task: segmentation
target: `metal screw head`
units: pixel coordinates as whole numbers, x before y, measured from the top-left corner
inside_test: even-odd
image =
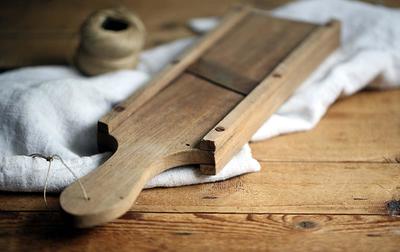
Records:
[[[225,128],[221,126],[219,126],[214,129],[218,132],[221,132],[225,130]]]
[[[113,109],[117,112],[121,112],[125,110],[125,107],[121,106],[117,105],[119,106],[114,107]]]

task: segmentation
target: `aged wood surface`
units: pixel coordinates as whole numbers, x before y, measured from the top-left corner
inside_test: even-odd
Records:
[[[115,109],[103,117],[100,121],[99,125],[105,134],[109,134],[143,104],[149,100],[161,90],[167,86],[170,82],[176,78],[191,64],[196,60],[228,31],[234,27],[243,17],[249,13],[250,8],[231,8],[227,14],[223,18],[217,27],[205,35],[189,49],[175,59],[168,65],[148,83],[144,89],[138,91],[123,102]],[[124,109],[122,110],[117,111],[119,107]]]
[[[362,162],[399,163],[400,159],[400,143],[399,139],[400,135],[400,90],[393,91],[373,92],[363,92],[354,97],[338,101],[328,112],[328,115],[312,131],[305,133],[298,133],[281,136],[265,141],[252,144],[252,148],[258,160],[267,161],[307,162]]]
[[[383,215],[387,214],[386,203],[400,197],[400,179],[399,164],[338,163],[274,163],[262,162],[262,172],[245,175],[222,182],[174,188],[162,188],[145,190],[140,195],[131,210],[139,212],[188,212],[265,213],[334,214],[376,214]],[[3,203],[0,210],[13,211],[26,211],[35,210],[46,211],[58,209],[57,196],[49,200],[50,209],[45,209],[41,195],[20,197],[21,195],[8,194],[1,197]]]
[[[147,250],[256,250],[341,251],[345,250],[360,251],[396,251],[400,242],[400,225],[398,216],[389,216],[385,205],[388,201],[400,198],[399,161],[393,158],[385,162],[350,162],[339,160],[327,162],[315,161],[263,161],[261,173],[249,174],[223,182],[167,189],[150,189],[143,192],[133,210],[114,222],[92,230],[73,230],[66,227],[57,207],[58,196],[52,196],[50,209],[45,209],[41,195],[1,193],[0,198],[0,247],[9,250],[19,251],[28,249],[87,250],[106,249],[111,251]],[[379,130],[388,131],[393,127],[391,120],[398,110],[400,99],[400,91],[365,92],[340,101],[333,106],[316,130],[321,131],[317,136],[313,131],[297,134],[306,136],[310,145],[320,142],[323,134],[329,139],[335,139],[338,133],[325,123],[339,114],[350,113],[364,125],[371,127],[379,125]],[[377,145],[376,151],[386,151],[375,141],[365,134],[365,145],[350,141],[342,154],[358,153],[360,148],[372,148]],[[354,126],[344,125],[341,132],[351,137],[356,136],[359,128],[354,120]],[[265,149],[258,143],[253,153],[257,158],[269,150],[268,141],[264,141]],[[329,160],[336,152],[322,151],[317,157],[322,156]],[[363,113],[380,120],[363,120],[356,116]],[[286,137],[277,138],[275,145],[287,146]],[[301,149],[302,141],[291,143],[293,151]],[[383,112],[379,104],[384,102],[390,113]],[[400,131],[395,131],[391,137],[400,140]],[[341,143],[325,140],[333,147]],[[181,213],[187,211],[194,213]]]
[[[248,15],[244,18],[243,23],[238,25],[225,36],[220,39],[216,45],[207,50],[205,54],[201,56],[199,60],[190,67],[189,71],[206,79],[242,94],[247,95],[265,78],[266,74],[272,71],[282,60],[282,55],[289,55],[317,27],[312,24],[279,19],[267,16],[268,14],[261,15],[259,13]],[[267,56],[260,59],[260,53]]]
[[[144,250],[149,251],[225,251],[229,250],[238,251],[279,251],[283,250],[296,251],[328,251],[333,249],[339,251],[351,248],[351,251],[396,251],[400,242],[400,218],[393,218],[385,216],[357,215],[294,215],[272,214],[169,214],[161,213],[127,213],[122,218],[103,226],[90,230],[76,230],[66,227],[62,218],[59,213],[52,214],[35,212],[31,213],[18,212],[20,213],[0,213],[0,246],[8,246],[11,250],[70,251],[140,251]]]
[[[40,251],[93,251],[97,250],[118,251],[164,251],[191,250],[196,251],[239,250],[342,251],[398,251],[400,232],[399,216],[387,216],[385,202],[399,198],[400,181],[395,177],[399,175],[400,138],[399,123],[400,91],[365,92],[337,102],[313,131],[293,134],[251,144],[255,158],[262,160],[262,173],[250,174],[224,182],[177,188],[144,190],[132,211],[113,223],[91,230],[73,230],[66,228],[58,210],[58,195],[50,197],[51,209],[45,209],[41,194],[24,194],[0,193],[0,251]],[[52,1],[38,6],[26,1],[12,1],[1,3],[0,44],[1,55],[10,55],[15,48],[22,48],[33,55],[41,54],[58,61],[60,55],[68,55],[73,49],[75,29],[79,22],[89,11],[94,2],[74,1],[70,6],[61,1]],[[135,1],[131,3],[143,17],[152,34],[148,42],[149,46],[191,34],[184,25],[189,17],[223,14],[231,1],[193,1],[167,0],[163,1]],[[163,198],[180,192],[177,197],[184,197],[186,202],[203,201],[203,207],[194,213],[164,212],[170,210]],[[235,213],[247,203],[250,196],[262,206],[273,200],[285,199],[285,203],[261,212]],[[231,213],[219,213],[226,202],[233,204],[233,198],[244,203]],[[252,1],[270,8],[286,1]],[[399,6],[398,0],[372,0],[368,2]],[[15,12],[16,6],[23,9],[28,22],[23,22]],[[254,186],[259,189],[251,196],[242,192]],[[290,206],[298,214],[287,214],[288,202],[296,202]],[[254,185],[258,175],[268,180]],[[74,15],[57,15],[61,9]],[[270,192],[260,189],[264,186],[276,191]],[[31,37],[29,48],[24,42]],[[311,204],[315,197],[319,203]],[[280,196],[277,188],[284,190]],[[300,175],[303,168],[307,175]],[[156,209],[162,209],[157,213],[152,213]],[[49,41],[47,34],[53,35]],[[202,212],[207,206],[210,210]],[[340,171],[346,171],[347,177]],[[293,177],[289,172],[296,172]],[[325,211],[317,211],[319,207]],[[96,4],[104,2],[97,0]],[[182,200],[184,206],[189,206]]]
[[[273,68],[272,72],[228,114],[218,124],[215,130],[211,131],[204,137],[200,143],[200,148],[204,150],[214,150],[215,170],[218,171],[229,161],[231,155],[238,151],[238,147],[244,145],[264,122],[266,118],[273,114],[280,106],[282,100],[286,100],[291,95],[291,91],[297,87],[299,82],[305,80],[314,69],[333,51],[340,46],[340,25],[338,21],[333,21],[324,26],[316,27],[310,33],[308,26],[305,32],[310,34],[303,39],[297,47],[289,53],[287,57]],[[214,174],[208,165],[201,165],[202,173],[209,174]],[[277,56],[270,53],[265,54],[272,57],[272,63]],[[297,30],[302,25],[296,25]],[[219,133],[218,128],[224,129]],[[304,28],[299,30],[304,32]],[[282,50],[282,45],[278,51]]]
[[[192,164],[198,164],[202,173],[213,175],[220,171],[250,138],[262,124],[294,91],[329,54],[339,47],[340,33],[340,23],[334,21],[324,26],[273,18],[257,9],[239,8],[234,9],[225,23],[199,45],[200,50],[209,47],[203,56],[196,47],[181,62],[195,61],[192,66],[198,66],[200,62],[211,62],[221,67],[223,79],[215,78],[219,73],[213,72],[212,76],[208,75],[207,67],[195,68],[188,71],[183,70],[186,63],[177,63],[183,73],[171,68],[173,79],[167,86],[166,81],[153,83],[150,88],[161,85],[160,91],[138,108],[134,99],[134,108],[130,108],[129,100],[110,113],[114,115],[127,109],[128,114],[122,114],[118,124],[112,122],[117,119],[118,115],[102,121],[99,128],[100,136],[107,140],[99,138],[102,148],[111,137],[115,139],[110,148],[116,150],[111,158],[95,170],[81,179],[89,196],[89,200],[81,196],[81,183],[76,182],[67,187],[60,196],[60,204],[63,210],[73,218],[77,226],[84,227],[99,225],[119,217],[130,209],[145,184],[153,177],[161,172],[174,167]],[[198,144],[206,134],[205,141],[214,143],[214,149],[198,148]],[[258,36],[260,28],[266,36]],[[239,79],[250,79],[250,83],[243,82]],[[225,27],[232,22],[236,25],[229,26]],[[207,39],[216,40],[214,44]],[[236,75],[243,76],[237,80]],[[112,123],[109,128],[107,121]]]
[[[79,226],[91,226],[100,224],[118,217],[128,210],[146,183],[157,174],[169,168],[188,164],[211,163],[211,158],[209,153],[194,148],[201,136],[205,134],[243,97],[236,93],[229,91],[189,74],[183,74],[172,84],[167,87],[153,99],[147,103],[112,132],[118,143],[118,148],[112,157],[94,171],[81,179],[90,197],[89,201],[82,198],[79,188],[74,183],[65,189],[60,197],[61,204],[64,210],[75,217]],[[202,102],[195,101],[202,96]],[[194,129],[191,125],[197,125]],[[104,194],[105,189],[108,193]]]
[[[352,156],[375,147],[375,151],[383,155],[389,150],[393,151],[393,155],[387,157],[384,163],[368,162],[349,162],[345,159],[328,162],[321,162],[318,157],[322,156],[327,160],[334,160],[338,152],[322,151],[317,149],[316,161],[267,161],[262,162],[262,172],[250,174],[219,183],[190,186],[178,188],[144,190],[133,209],[137,211],[164,212],[183,212],[187,211],[214,212],[242,212],[307,213],[356,214],[387,214],[385,203],[400,196],[400,174],[398,160],[399,148],[395,148],[390,145],[386,148],[374,139],[369,138],[372,134],[362,134],[364,141],[361,145],[357,139],[360,126],[366,127],[372,130],[390,132],[398,126],[398,122],[393,124],[394,115],[398,114],[400,91],[388,91],[386,92],[363,92],[355,96],[340,101],[329,110],[327,115],[314,131],[292,134],[293,138],[302,135],[307,138],[306,142],[311,146],[316,145],[322,141],[330,145],[332,149],[342,149],[342,155]],[[42,200],[41,195],[31,196],[16,194],[2,194],[1,199],[1,211],[12,211],[45,210]],[[254,156],[259,160],[271,150],[270,141],[274,141],[275,148],[288,148],[287,140],[291,135],[252,144]],[[336,114],[349,113],[347,118],[354,116],[353,122],[340,128],[340,132],[333,130],[327,121],[336,118]],[[287,152],[291,155],[296,155],[296,151],[303,151],[301,147],[305,140],[292,142]],[[383,141],[387,143],[391,139],[395,140],[400,138],[400,131],[392,131],[390,136],[384,135]],[[346,146],[343,150],[341,141],[331,141],[344,134],[349,137],[345,140]],[[58,209],[57,196],[51,199],[51,209]],[[357,116],[367,113],[365,118],[379,118],[379,121],[373,120],[363,120]],[[276,156],[280,157],[280,153],[272,151],[268,157],[273,160]],[[348,141],[352,136],[356,141]],[[315,131],[321,131],[316,136]],[[387,112],[382,111],[384,106]],[[262,150],[262,144],[266,147]]]

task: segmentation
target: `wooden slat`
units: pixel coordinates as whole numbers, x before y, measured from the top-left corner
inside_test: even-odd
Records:
[[[385,216],[357,215],[312,215],[250,214],[187,214],[127,213],[120,219],[94,230],[77,230],[66,227],[60,215],[55,213],[0,213],[0,247],[7,251],[101,251],[174,251],[178,250],[187,251],[225,251],[229,250],[238,251],[280,251],[284,250],[291,251],[397,251],[400,243],[400,219]]]
[[[249,13],[249,8],[241,7],[236,8],[232,8],[222,20],[219,26],[205,35],[187,51],[182,54],[170,64],[168,65],[147,84],[143,89],[138,91],[134,94],[118,105],[118,108],[123,108],[123,111],[113,111],[101,118],[99,125],[99,130],[107,134],[111,133],[114,129],[124,121],[142,105],[148,101],[180,75],[186,68],[200,57],[204,52],[224,35]]]
[[[261,172],[238,177],[222,182],[174,188],[163,188],[144,190],[138,198],[132,210],[144,212],[183,212],[274,213],[307,213],[340,214],[387,214],[386,202],[400,197],[400,173],[398,164],[363,164],[313,163],[263,163]],[[20,194],[1,194],[0,199],[2,203],[0,210],[6,211],[31,210],[46,210],[40,194],[24,196]],[[49,199],[51,209],[58,209],[57,197]]]
[[[268,16],[268,12],[262,15],[258,12],[246,16],[234,29],[230,31],[204,54],[199,60],[189,67],[188,71],[200,76],[213,82],[240,93],[246,95],[251,91],[284,59],[318,26],[312,24],[279,19]]]
[[[319,26],[290,53],[287,57],[283,59],[265,79],[253,90],[225,117],[216,125],[216,127],[204,136],[199,145],[200,149],[214,151],[214,167],[209,165],[201,166],[203,174],[215,174],[227,164],[230,159],[251,137],[270,115],[274,113],[302,82],[311,74],[314,69],[340,45],[340,23],[337,21],[332,21],[324,26]]]
[[[329,110],[327,114],[316,127],[316,128],[308,132],[294,133],[270,139],[265,141],[252,143],[252,149],[256,159],[264,161],[316,162],[371,162],[394,163],[400,163],[400,90],[395,90],[384,92],[363,92],[352,97],[346,98],[339,101]]]
[[[262,172],[239,177],[223,182],[179,188],[145,190],[138,199],[136,204],[132,209],[136,211],[177,212],[228,212],[273,213],[320,213],[343,214],[387,214],[386,204],[389,200],[400,198],[400,175],[398,164],[341,164],[319,163],[308,164],[276,163],[262,163]]]

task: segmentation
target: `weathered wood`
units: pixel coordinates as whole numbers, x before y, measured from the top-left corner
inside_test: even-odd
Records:
[[[400,224],[400,219],[385,216],[363,215],[293,215],[271,214],[179,214],[149,213],[143,214],[129,212],[120,219],[94,230],[77,230],[66,227],[63,223],[63,218],[57,213],[21,213],[0,213],[0,247],[7,251],[41,251],[45,250],[60,251],[172,251],[180,250],[185,251],[225,251],[229,250],[238,251],[293,251],[396,251],[400,242],[399,228]]]
[[[398,123],[393,115],[399,114],[400,90],[384,92],[362,92],[352,97],[344,99],[334,104],[316,128],[312,131],[284,136],[257,143],[252,143],[253,155],[260,160],[264,160],[261,172],[222,182],[215,184],[207,184],[177,188],[144,190],[133,209],[137,211],[181,211],[189,209],[194,212],[199,204],[204,206],[197,211],[219,212],[227,204],[227,211],[236,211],[257,196],[257,204],[265,207],[259,211],[281,212],[289,208],[289,212],[295,209],[297,213],[319,212],[320,207],[317,203],[313,204],[312,199],[317,197],[317,202],[325,205],[323,212],[331,205],[331,213],[365,213],[385,214],[385,201],[400,197],[400,185],[396,185],[398,166],[396,159],[398,155],[400,132],[396,131]],[[0,211],[21,211],[46,210],[41,194],[0,193]],[[170,199],[162,200],[169,195],[171,199],[175,194],[179,199],[178,206],[171,209],[167,203]],[[331,183],[325,184],[324,195],[313,186],[323,185],[319,182],[327,178],[327,172],[331,179]],[[58,208],[58,196],[49,196],[50,210]],[[370,157],[386,157],[377,161],[393,164],[365,164]],[[278,202],[280,197],[287,198],[282,204],[271,207],[267,203]],[[324,160],[335,162],[326,169],[320,169]],[[229,196],[234,187],[245,188],[234,193],[236,201]],[[300,176],[303,181],[310,181],[302,187],[296,181]],[[310,167],[311,164],[315,168],[304,168],[308,173],[303,177],[302,167]],[[339,186],[344,188],[338,198],[336,191]],[[350,181],[344,176],[336,177],[345,171]],[[304,135],[297,141],[290,141],[291,137],[295,138]],[[360,192],[355,196],[357,200],[352,200],[353,192]],[[282,174],[293,174],[285,177],[275,177]],[[277,165],[274,160],[286,162]],[[366,201],[370,194],[375,198]],[[279,188],[285,189],[278,195]],[[346,181],[350,186],[342,186]],[[286,182],[283,186],[281,178]],[[228,195],[229,200],[223,201]],[[358,164],[354,157],[358,157]],[[254,185],[255,189],[249,191]],[[364,178],[369,178],[363,183]],[[325,202],[331,202],[328,206]],[[361,173],[361,178],[357,179]]]
[[[166,169],[187,164],[210,163],[211,159],[209,153],[194,148],[202,135],[206,134],[214,125],[216,121],[220,120],[225,114],[243,98],[241,95],[228,91],[189,74],[183,74],[153,99],[147,103],[139,110],[127,119],[118,127],[112,133],[118,143],[118,149],[109,160],[81,180],[87,190],[90,200],[85,200],[81,195],[79,189],[73,184],[64,190],[60,198],[63,210],[76,217],[78,226],[88,226],[116,218],[128,210],[148,180]],[[203,97],[201,102],[195,102],[199,97]]]
[[[115,251],[162,250],[166,251],[187,250],[199,251],[216,250],[247,250],[328,251],[332,250],[353,251],[398,251],[399,219],[380,216],[349,215],[328,216],[328,225],[310,232],[294,229],[290,233],[281,233],[292,226],[290,215],[262,215],[263,222],[257,217],[247,224],[227,214],[216,215],[166,214],[148,214],[132,213],[108,225],[92,230],[72,230],[60,225],[60,215],[40,213],[29,214],[22,211],[45,210],[41,194],[10,194],[2,192],[0,198],[0,251],[53,250],[97,251],[102,250]],[[252,144],[253,153],[257,158],[269,161],[289,161],[279,168],[282,175],[296,160],[300,163],[319,162],[325,160],[343,165],[342,161],[359,162],[386,162],[382,157],[386,155],[388,162],[394,162],[398,152],[399,137],[397,117],[400,98],[400,91],[360,93],[335,104],[315,130],[304,133],[292,134],[261,142]],[[91,10],[108,6],[99,6],[101,0],[91,1],[53,1],[38,5],[20,1],[2,1],[0,10],[2,18],[0,36],[1,61],[7,56],[17,58],[16,50],[24,49],[31,59],[46,56],[58,61],[60,56],[71,54],[75,48],[70,44],[73,39],[64,38],[70,28],[73,35],[79,26],[79,18],[84,18]],[[185,0],[150,1],[129,1],[145,22],[150,31],[149,46],[189,35],[184,23],[191,17],[221,15],[231,0]],[[149,210],[153,200],[156,205],[164,195],[183,190],[187,193],[200,189],[210,191],[211,183],[201,187],[191,186],[172,189],[145,190],[138,199],[146,198]],[[213,191],[220,191],[221,202],[232,188],[229,180],[217,184]],[[389,178],[392,170],[399,169],[394,163],[391,169],[380,169],[375,179],[382,182],[382,177]],[[352,190],[343,190],[334,206],[341,210],[339,200],[352,196]],[[282,4],[284,0],[254,1],[266,7]],[[370,186],[378,188],[371,179],[367,184],[358,183],[356,191],[363,191]],[[374,3],[399,5],[398,0],[369,0]],[[275,172],[269,174],[270,162],[263,164],[264,177],[274,177]],[[264,183],[270,187],[281,184],[281,180],[275,179]],[[384,199],[384,189],[368,192]],[[280,195],[304,196],[291,189]],[[328,183],[320,195],[327,189],[332,192],[337,183]],[[352,178],[362,172],[362,167],[347,175]],[[201,225],[192,219],[202,215],[205,223]],[[50,196],[49,201],[57,206],[58,196]],[[246,227],[239,233],[235,221]],[[252,183],[247,184],[247,174],[243,188],[252,188]],[[331,176],[327,170],[327,174],[317,173],[318,178]],[[337,127],[330,127],[331,114]],[[295,142],[289,138],[305,134]],[[222,225],[223,221],[224,217],[233,220]],[[283,177],[288,185],[292,176]],[[307,187],[310,191],[314,185],[308,182]],[[336,140],[344,135],[346,142]],[[22,212],[3,212],[14,209]],[[303,215],[314,220],[313,215]],[[319,209],[317,202],[312,208]],[[238,214],[243,219],[248,215]],[[262,236],[261,230],[269,233]],[[365,161],[371,157],[376,161]],[[10,36],[4,39],[7,34],[9,28]],[[21,19],[21,9],[25,15]],[[311,226],[306,223],[300,226]],[[299,204],[299,212],[303,209]],[[366,201],[358,200],[368,205]],[[345,201],[344,205],[352,202]]]
[[[246,16],[244,21],[230,31],[223,37],[212,47],[195,63],[189,67],[188,71],[227,88],[235,91],[244,95],[249,94],[283,59],[287,56],[317,27],[313,24],[273,18],[269,16],[267,12],[263,15],[258,12]]]
[[[118,106],[104,119],[99,123],[99,145],[104,151],[106,143],[111,143],[110,150],[115,151],[114,155],[100,167],[83,178],[82,180],[90,199],[82,198],[79,183],[74,183],[64,190],[60,198],[62,209],[73,217],[77,226],[84,227],[98,225],[118,217],[128,210],[148,180],[164,170],[183,165],[192,164],[207,165],[200,170],[207,174],[216,174],[233,156],[250,137],[273,110],[277,109],[316,66],[338,46],[339,34],[339,26],[336,22],[328,26],[319,26],[272,18],[265,13],[247,8],[240,8],[233,11],[223,24],[182,59],[137,96]],[[242,68],[240,75],[262,83],[245,96],[216,83],[203,76],[205,72],[184,71],[187,66],[198,58],[203,59],[202,53],[207,50],[204,60],[216,54],[215,49],[221,52],[222,48],[231,48],[225,51],[222,57],[210,58],[218,64],[234,72]],[[197,147],[202,137],[210,131],[220,133],[217,140],[218,148],[211,150]],[[265,26],[262,31],[269,36],[257,37],[257,30]],[[270,107],[265,111],[259,107]],[[242,40],[248,37],[252,42]],[[250,50],[244,50],[247,43]],[[277,76],[278,72],[284,76]],[[224,127],[228,128],[225,134]],[[220,122],[219,126],[213,129]]]
[[[201,168],[204,174],[214,174],[224,167],[234,153],[238,151],[240,147],[244,145],[271,114],[277,110],[280,106],[293,92],[289,91],[294,89],[305,80],[308,76],[329,54],[339,46],[340,42],[340,22],[333,21],[323,27],[318,27],[307,37],[302,42],[302,43],[274,68],[272,72],[237,106],[221,121],[217,124],[216,128],[208,133],[201,141],[199,147],[203,150],[209,150],[214,151],[214,167],[205,164]]]
[[[227,181],[189,187],[147,190],[143,192],[132,209],[136,211],[167,212],[223,212],[232,213],[236,212],[257,213],[302,213],[347,214],[387,214],[386,204],[389,200],[400,198],[400,173],[398,169],[398,164],[349,164],[315,163],[308,164],[294,163],[262,163],[262,172],[241,176]]]
[[[236,8],[232,8],[221,21],[217,28],[211,31],[202,38],[186,52],[185,52],[168,65],[141,90],[137,91],[136,93],[120,104],[112,111],[99,120],[99,130],[105,134],[109,134],[141,106],[153,97],[181,74],[191,64],[195,61],[228,31],[231,29],[249,13],[250,9],[248,7],[238,6]]]
[[[346,98],[339,101],[333,106],[329,110],[327,114],[318,124],[315,129],[308,132],[295,133],[277,137],[265,141],[252,143],[252,149],[256,159],[267,162],[272,161],[303,162],[365,162],[396,163],[400,163],[400,133],[399,129],[400,121],[400,90],[391,90],[393,91],[375,92],[362,92],[352,97]]]
[[[385,203],[390,200],[400,198],[399,170],[394,156],[389,156],[386,162],[394,162],[388,164],[363,162],[359,163],[321,163],[321,160],[347,161],[339,157],[352,157],[364,152],[370,155],[383,156],[384,153],[397,153],[396,140],[400,137],[399,132],[381,135],[382,141],[376,141],[374,136],[379,132],[390,132],[396,129],[397,124],[393,115],[399,113],[400,90],[388,92],[364,92],[338,102],[331,108],[314,131],[292,134],[292,138],[303,134],[305,138],[300,141],[290,142],[290,151],[285,149],[286,158],[303,155],[308,157],[307,161],[277,163],[264,161],[261,173],[247,175],[223,182],[177,188],[144,190],[132,210],[139,211],[183,211],[228,212],[244,211],[261,212],[332,213],[386,214]],[[40,194],[0,194],[0,211],[19,211],[46,210]],[[288,148],[288,135],[258,143],[252,143],[253,155],[259,159],[270,153],[272,160],[278,155],[283,158],[278,150]],[[58,209],[57,197],[49,197],[50,209]],[[342,122],[340,134],[328,122],[335,119],[338,123]],[[345,144],[335,141],[341,133],[349,137]],[[305,141],[316,149],[303,150]],[[336,151],[320,150],[325,145]],[[350,119],[353,123],[344,123]],[[271,140],[274,145],[268,145]],[[304,154],[295,154],[299,151]],[[244,208],[248,203],[250,207]],[[324,138],[324,143],[319,142]],[[360,158],[368,158],[361,155]]]
[[[400,198],[400,174],[398,164],[339,163],[297,163],[287,162],[273,163],[262,163],[262,169],[260,173],[249,174],[221,182],[174,188],[163,188],[144,190],[140,195],[131,210],[143,212],[192,212],[231,213],[292,213],[315,214],[387,214],[386,204],[389,200]],[[46,210],[42,197],[38,194],[34,197],[30,195],[26,196],[19,194],[7,194],[0,197],[1,204],[0,210],[7,211],[17,211]],[[57,197],[49,199],[50,210],[58,209]]]

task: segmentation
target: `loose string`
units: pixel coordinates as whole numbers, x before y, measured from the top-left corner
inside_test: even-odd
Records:
[[[47,209],[48,206],[46,194],[47,193],[48,183],[51,167],[52,161],[56,159],[57,159],[62,163],[64,167],[68,169],[68,170],[73,176],[75,178],[79,185],[85,200],[89,200],[86,190],[78,176],[74,173],[72,169],[68,166],[60,156],[56,154],[51,156],[47,156],[37,153],[36,153],[29,155],[33,158],[39,157],[44,159],[48,162],[48,166],[43,193],[43,198]]]

